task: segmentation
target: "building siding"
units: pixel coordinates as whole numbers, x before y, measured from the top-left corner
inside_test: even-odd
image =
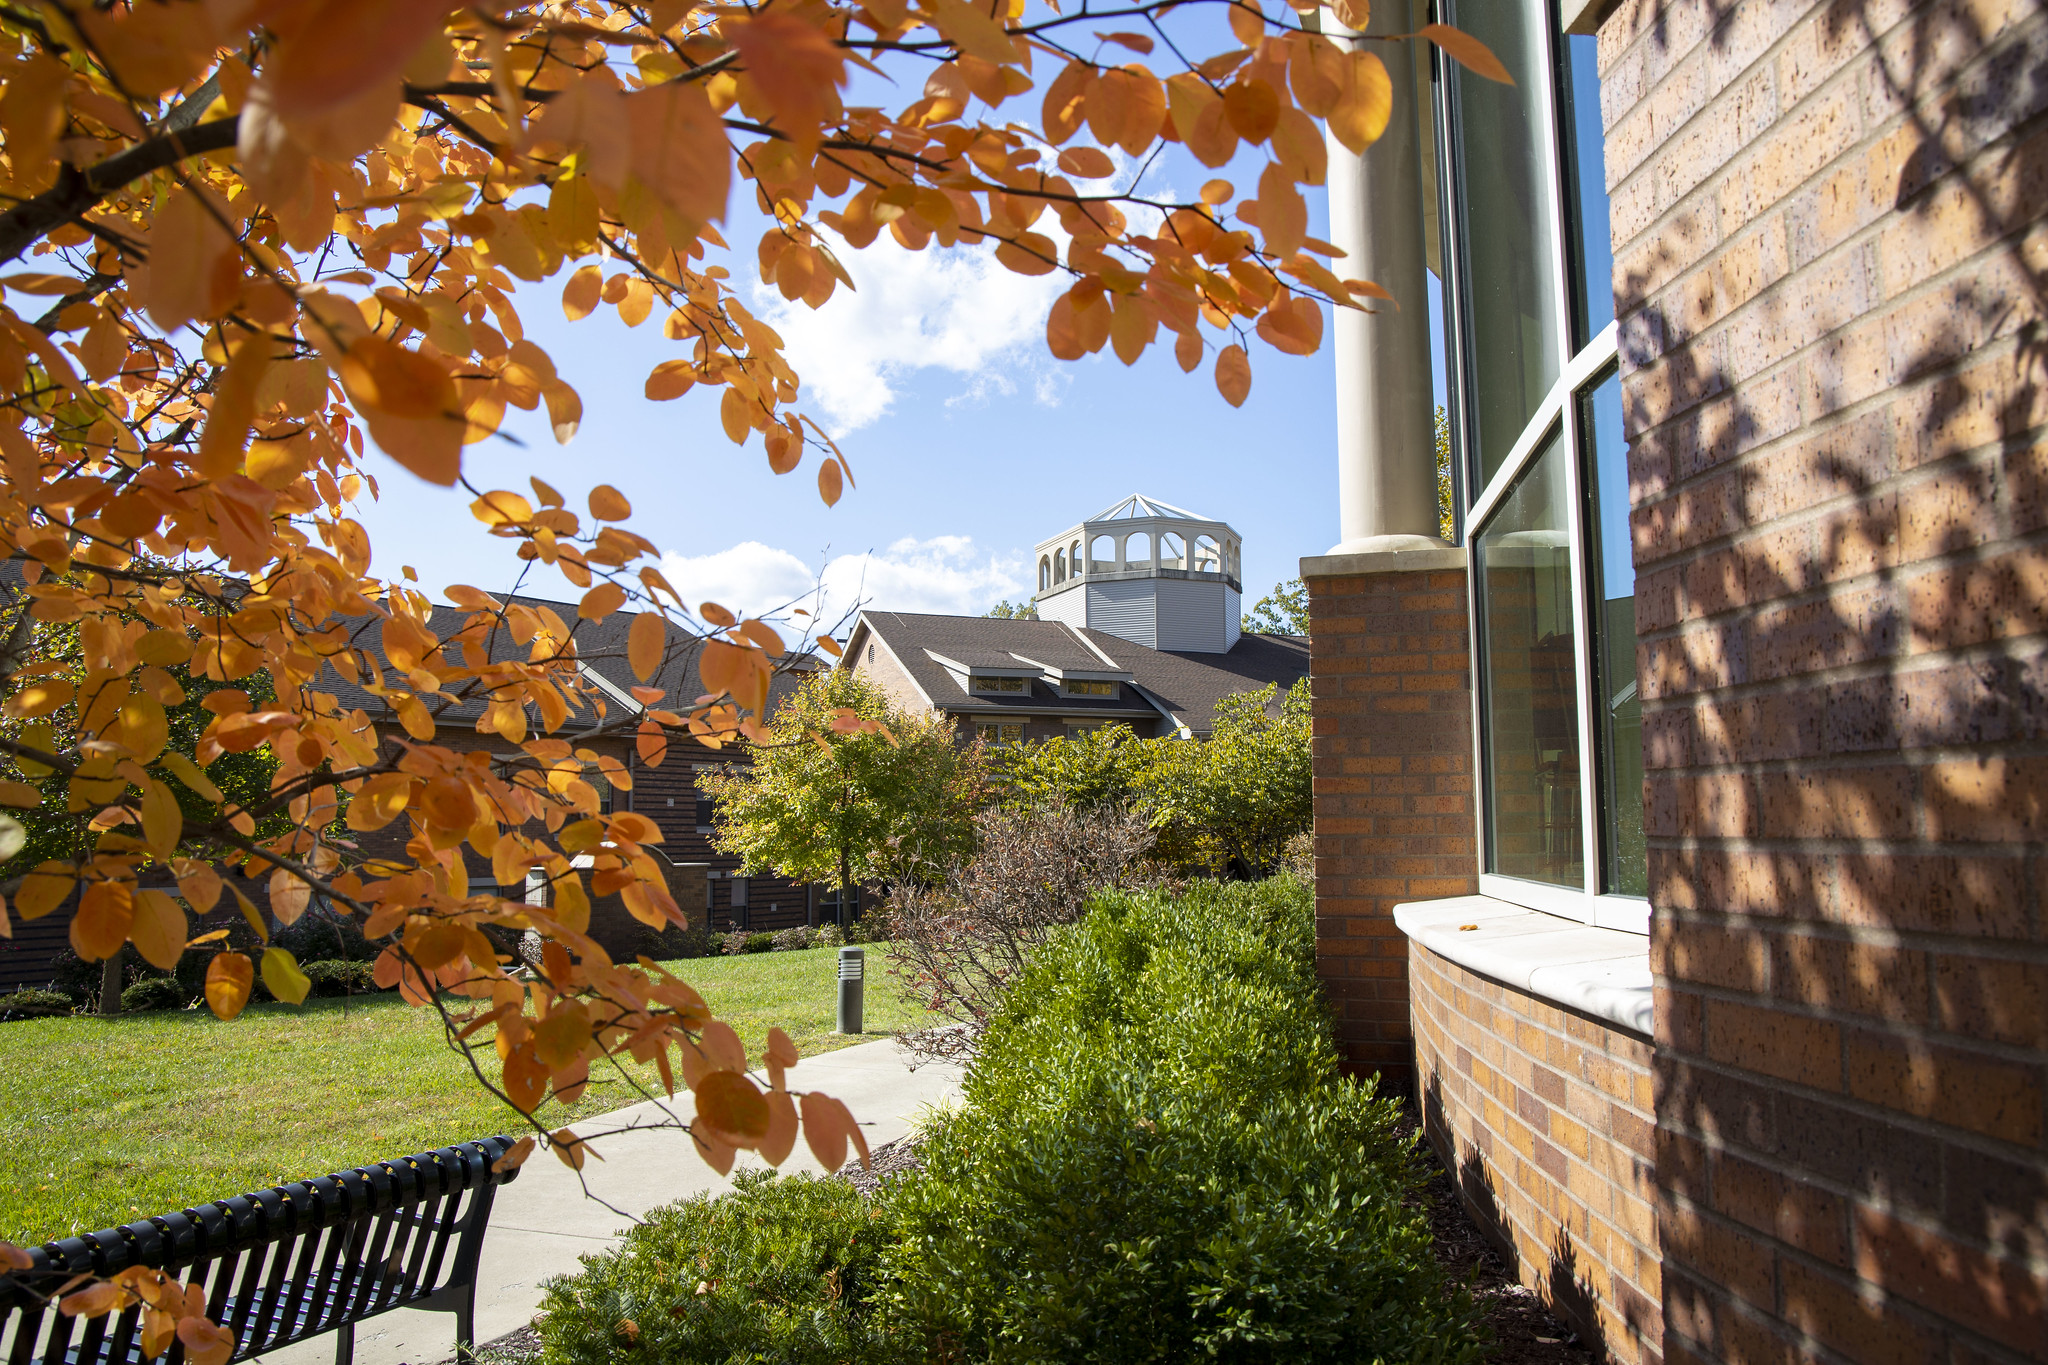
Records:
[[[1228,649],[1225,635],[1226,587],[1222,582],[1182,579],[1158,579],[1153,585],[1156,592],[1156,626],[1160,650],[1221,653]]]
[[[1087,626],[1150,648],[1159,648],[1155,592],[1156,580],[1143,579],[1087,583],[1082,589],[1087,595]]]

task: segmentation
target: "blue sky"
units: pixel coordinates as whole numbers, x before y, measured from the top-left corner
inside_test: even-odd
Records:
[[[548,350],[585,403],[582,431],[564,448],[532,414],[510,413],[506,439],[471,447],[465,471],[480,486],[525,489],[529,474],[556,485],[579,507],[589,486],[606,481],[625,491],[636,509],[631,526],[666,551],[668,574],[687,598],[754,612],[782,604],[824,572],[832,617],[861,599],[880,609],[980,613],[999,599],[1029,595],[1031,546],[1135,491],[1230,522],[1243,537],[1247,603],[1297,572],[1298,561],[1337,541],[1332,351],[1297,359],[1254,343],[1252,395],[1241,410],[1227,405],[1209,377],[1214,351],[1193,375],[1180,372],[1167,341],[1127,369],[1110,352],[1063,364],[1044,349],[1044,313],[1065,285],[1062,273],[1027,281],[997,267],[982,248],[904,252],[887,237],[858,254],[831,237],[860,286],[814,312],[762,289],[752,261],[760,226],[739,194],[724,233],[737,247],[729,262],[747,302],[783,332],[804,385],[798,404],[836,435],[858,481],[836,507],[824,508],[815,491],[815,460],[782,478],[769,471],[759,440],[737,449],[721,433],[714,389],[663,404],[645,401],[641,384],[654,364],[685,352],[660,336],[659,316],[629,331],[608,307],[573,325],[562,318],[558,280],[523,286],[517,299],[529,334]],[[384,575],[410,564],[431,594],[457,581],[501,592],[522,566],[467,513],[468,496],[430,488],[380,455],[371,457],[383,498],[362,510]],[[1243,156],[1220,173],[1202,167],[1175,145],[1148,171],[1144,188],[1184,198],[1218,173],[1252,190],[1258,165]],[[573,597],[576,592],[549,571],[529,575],[527,591]],[[1326,236],[1323,190],[1309,187],[1312,235]]]

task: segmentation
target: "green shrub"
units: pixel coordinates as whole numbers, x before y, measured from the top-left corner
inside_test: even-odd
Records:
[[[374,963],[355,960],[322,960],[302,964],[301,969],[310,981],[312,995],[327,997],[372,993],[379,989],[374,980]]]
[[[912,1336],[958,1344],[963,1359],[1000,1361],[1363,1360],[1468,1362],[1480,1356],[1471,1303],[1437,1270],[1414,1192],[1420,1182],[1411,1144],[1397,1137],[1395,1103],[1337,1075],[1326,1011],[1313,974],[1312,906],[1304,887],[1286,878],[1248,886],[1201,886],[1181,896],[1105,896],[1084,920],[1041,947],[987,1036],[965,1084],[970,1104],[935,1121],[920,1151],[924,1173],[891,1185],[887,1199],[901,1236],[884,1256],[884,1308]]]
[[[547,1365],[611,1365],[618,1361],[711,1362],[771,1361],[786,1365],[849,1361],[884,1362],[900,1358],[893,1343],[875,1330],[869,1300],[882,1226],[879,1216],[847,1182],[753,1171],[736,1175],[734,1191],[719,1198],[699,1195],[653,1211],[615,1249],[584,1257],[581,1273],[547,1282],[539,1329]]]
[[[748,932],[744,937],[742,951],[746,953],[771,952],[775,947],[775,935],[768,932]]]
[[[161,976],[145,978],[125,988],[120,995],[121,1009],[125,1012],[138,1012],[183,1009],[193,998],[175,977]]]
[[[28,988],[0,996],[0,1022],[70,1014],[74,1007],[74,1001],[67,993],[56,990]]]

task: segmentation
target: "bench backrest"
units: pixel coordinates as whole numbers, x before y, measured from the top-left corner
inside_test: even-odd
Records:
[[[496,1187],[515,1178],[518,1169],[493,1170],[513,1139],[494,1137],[273,1188],[32,1249],[33,1269],[0,1279],[0,1365],[78,1365],[139,1361],[140,1311],[134,1308],[96,1318],[66,1318],[46,1298],[79,1272],[107,1276],[139,1264],[205,1287],[208,1316],[235,1333],[237,1361],[426,1297],[442,1287],[472,1282]],[[164,1365],[182,1365],[183,1348],[173,1344]]]

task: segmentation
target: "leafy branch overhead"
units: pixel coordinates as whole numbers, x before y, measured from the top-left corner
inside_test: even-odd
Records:
[[[606,307],[648,336],[648,400],[716,389],[724,433],[784,474],[809,462],[827,504],[853,484],[847,459],[798,407],[801,386],[776,334],[735,293],[741,267],[815,308],[850,281],[839,254],[889,235],[910,250],[988,244],[1008,269],[1071,281],[1051,311],[1046,344],[1062,359],[1112,349],[1126,364],[1170,333],[1176,358],[1243,403],[1254,336],[1296,355],[1321,344],[1323,303],[1359,308],[1386,295],[1308,234],[1304,188],[1323,182],[1329,136],[1358,153],[1386,127],[1391,89],[1374,40],[1327,37],[1305,15],[1241,0],[1142,0],[1074,13],[1012,0],[770,0],[754,4],[349,0],[21,0],[0,10],[0,394],[0,550],[17,572],[0,672],[0,750],[16,768],[0,798],[61,828],[1,885],[0,932],[75,902],[74,945],[89,959],[132,945],[153,962],[190,946],[191,917],[224,905],[263,921],[240,887],[259,878],[274,916],[290,922],[317,896],[387,946],[379,977],[443,1016],[451,1043],[557,1155],[580,1170],[593,1136],[548,1126],[545,1106],[627,1054],[696,1091],[696,1147],[721,1167],[742,1147],[784,1157],[800,1129],[824,1153],[858,1135],[836,1101],[747,1079],[747,1057],[689,987],[649,964],[615,965],[586,934],[591,897],[614,895],[650,926],[679,922],[644,815],[602,812],[592,777],[631,782],[581,739],[629,731],[649,766],[675,743],[761,736],[771,676],[805,645],[679,591],[617,489],[481,488],[465,474],[465,450],[499,433],[509,409],[545,414],[557,441],[575,436],[584,402],[520,318],[538,296],[576,320]],[[363,461],[372,443],[423,480],[466,490],[481,528],[584,592],[573,618],[464,585],[442,607],[377,564],[356,507],[379,492]],[[223,1018],[241,1010],[257,977],[289,1000],[305,979],[280,947],[253,959],[200,935],[215,953],[206,998]],[[1219,176],[1186,201],[1142,192],[1167,142],[1211,168],[1254,166],[1248,194]],[[184,1303],[167,1286],[134,1284],[68,1301],[81,1312]],[[1417,34],[1485,76],[1506,74],[1465,35],[1434,25]],[[267,755],[275,768],[259,793],[208,775],[224,756]],[[643,686],[605,692],[586,670],[599,648],[622,655]],[[198,1365],[224,1360],[233,1340],[181,1324],[169,1327]],[[756,244],[727,244],[735,190],[767,226]],[[502,950],[526,932],[545,944],[529,980]],[[459,708],[492,741],[463,751],[447,742]],[[546,906],[496,896],[536,873],[549,889]],[[857,72],[897,98],[893,108],[853,102]],[[374,697],[393,726],[338,698],[344,680]],[[195,736],[171,719],[191,695],[206,714]],[[76,632],[67,654],[37,648],[57,628]],[[0,827],[0,853],[28,842],[15,821]],[[1335,11],[1363,28],[1365,0]]]

